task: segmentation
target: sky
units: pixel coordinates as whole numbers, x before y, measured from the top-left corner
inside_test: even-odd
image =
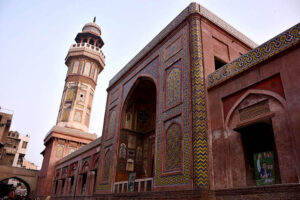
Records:
[[[115,0],[111,1],[97,0],[47,0],[43,1],[37,0],[0,0],[0,107],[11,110],[14,112],[11,129],[30,136],[26,159],[41,167],[43,157],[39,154],[44,149],[43,140],[48,131],[55,125],[56,121],[67,70],[64,60],[71,45],[75,43],[74,38],[86,23],[91,22],[96,15],[96,23],[101,26],[103,39],[105,44],[102,50],[106,56],[106,66],[99,76],[95,94],[89,132],[94,133],[101,137],[102,132],[104,112],[106,101],[108,81],[121,69],[168,24],[173,19],[192,1],[184,0],[174,0],[170,1],[158,0]],[[300,0],[254,0],[250,1],[232,0],[198,0],[197,2],[230,24],[258,44],[261,44],[294,25],[300,22]]]

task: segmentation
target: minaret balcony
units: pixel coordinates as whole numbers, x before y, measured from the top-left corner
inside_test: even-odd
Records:
[[[70,57],[77,56],[86,56],[99,62],[100,65],[102,69],[101,70],[104,68],[105,62],[105,56],[100,48],[95,46],[88,43],[75,43],[77,44],[72,44],[67,55],[65,61],[66,59],[66,63]]]

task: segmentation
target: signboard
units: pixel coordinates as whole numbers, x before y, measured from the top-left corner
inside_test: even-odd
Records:
[[[128,188],[128,192],[133,192],[134,190],[134,186],[136,175],[136,173],[129,173]]]
[[[254,155],[254,159],[255,175],[256,185],[261,185],[274,184],[275,182],[274,160],[274,152],[270,151],[266,152],[263,152],[255,154]]]

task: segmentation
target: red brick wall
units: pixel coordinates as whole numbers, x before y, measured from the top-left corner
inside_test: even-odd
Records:
[[[233,177],[233,173],[244,173],[242,169],[232,168],[234,161],[231,159],[233,150],[237,150],[241,147],[240,136],[238,135],[234,138],[231,130],[226,129],[226,120],[230,120],[228,113],[236,103],[238,99],[251,89],[254,89],[263,92],[277,94],[279,98],[283,98],[283,104],[279,103],[281,111],[274,107],[275,116],[272,117],[275,140],[277,139],[276,147],[280,149],[278,153],[279,159],[279,164],[282,172],[288,172],[281,175],[282,183],[299,182],[300,168],[299,160],[300,156],[300,137],[296,130],[300,129],[300,95],[300,86],[299,82],[300,68],[300,49],[299,46],[290,49],[283,53],[256,66],[220,84],[208,90],[208,114],[209,136],[210,167],[211,181],[210,179],[211,188],[229,188],[242,186],[242,183],[237,184]],[[235,155],[242,155],[240,152]],[[238,150],[243,152],[243,149]]]

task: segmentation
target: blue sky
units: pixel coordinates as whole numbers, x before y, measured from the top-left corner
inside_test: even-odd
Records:
[[[101,26],[104,43],[103,51],[106,56],[106,66],[99,76],[94,102],[89,132],[96,133],[99,137],[102,133],[104,111],[106,100],[106,89],[111,78],[175,17],[185,8],[189,5],[190,1],[182,0],[165,1],[161,0],[122,0],[118,1],[90,0],[51,0],[45,1],[35,0],[0,0],[0,9],[0,106],[14,111],[14,115],[11,130],[16,130],[23,134],[29,134],[31,138],[26,158],[41,167],[42,159],[40,152],[44,149],[43,140],[48,131],[55,125],[64,84],[67,68],[64,64],[65,57],[71,44],[75,43],[74,38],[86,23],[91,22],[96,15],[97,23]],[[300,0],[254,0],[250,1],[232,0],[202,0],[196,2],[201,4],[259,44],[264,42],[297,23],[300,21]]]

